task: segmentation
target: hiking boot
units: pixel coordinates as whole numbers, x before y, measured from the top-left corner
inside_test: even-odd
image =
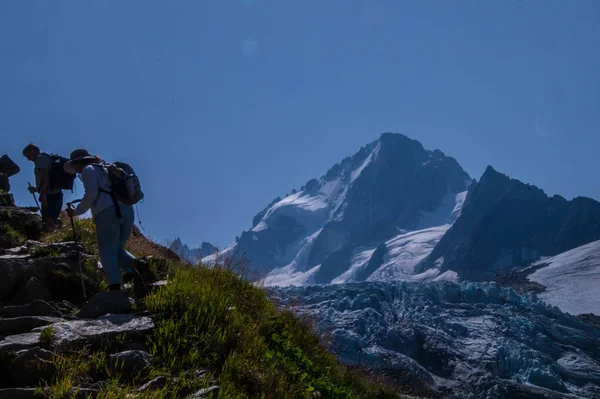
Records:
[[[127,283],[132,281],[137,277],[137,273],[132,269],[127,269],[123,274],[123,282]]]

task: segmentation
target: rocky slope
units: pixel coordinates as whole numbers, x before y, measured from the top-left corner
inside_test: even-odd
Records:
[[[150,366],[151,355],[146,345],[147,337],[155,328],[153,320],[146,314],[137,314],[134,310],[137,303],[124,292],[100,292],[101,270],[95,270],[95,260],[83,246],[71,241],[56,243],[42,243],[35,240],[40,238],[42,227],[40,217],[32,210],[16,207],[9,196],[3,196],[0,212],[0,277],[0,376],[0,398],[74,397],[79,398],[95,397],[106,383],[102,381],[112,375],[126,382],[132,383]],[[82,367],[63,363],[74,353],[100,350],[104,354],[98,366],[106,369],[91,377],[82,385],[58,387],[52,383],[63,367]],[[83,276],[88,300],[84,299],[79,271],[79,252],[86,271]],[[145,294],[151,285],[147,279],[148,286],[138,281],[133,292]],[[151,384],[140,388],[142,392],[158,388]],[[142,245],[139,232],[134,240],[137,246]]]
[[[460,216],[436,246],[433,251],[418,268],[419,272],[434,267],[441,268],[441,271],[453,270],[464,280],[483,280],[491,278],[500,271],[507,268],[527,265],[543,256],[552,256],[590,242],[600,239],[600,203],[592,199],[580,197],[570,201],[558,196],[548,197],[541,189],[508,177],[488,167],[478,183],[471,186]]]
[[[400,272],[394,261],[410,255],[410,251],[393,251],[393,239],[411,232],[436,228],[436,234],[431,235],[428,244],[431,249],[460,212],[460,206],[471,180],[458,163],[438,150],[428,151],[418,142],[399,134],[386,133],[331,169],[319,179],[310,180],[306,185],[282,199],[277,198],[253,219],[253,228],[241,234],[236,245],[226,250],[245,254],[253,266],[269,273],[266,282],[275,284],[298,283],[322,283],[366,280],[385,263],[395,273]],[[403,265],[410,270],[421,258]]]
[[[271,294],[281,306],[288,306],[315,319],[321,332],[329,337],[334,351],[348,364],[360,364],[398,381],[422,388],[422,392],[432,391],[433,397],[454,398],[600,398],[600,331],[576,318],[544,303],[534,295],[518,295],[511,289],[502,288],[494,283],[455,283],[451,282],[423,283],[396,282],[392,283],[361,283],[321,286],[271,288]]]

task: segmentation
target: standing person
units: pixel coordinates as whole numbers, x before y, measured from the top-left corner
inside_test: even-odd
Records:
[[[81,201],[75,209],[67,208],[68,217],[83,215],[90,208],[96,228],[96,238],[102,265],[111,291],[119,291],[121,287],[121,277],[120,268],[124,270],[127,274],[131,274],[137,260],[134,256],[125,250],[125,246],[132,232],[134,223],[134,211],[132,206],[124,204],[114,199],[111,195],[111,185],[106,167],[99,164],[99,158],[90,155],[86,149],[79,149],[72,152],[69,160],[64,166],[65,171],[74,175],[78,174],[84,186],[85,193]],[[115,207],[119,207],[118,211]]]
[[[53,165],[57,157],[41,152],[39,147],[32,143],[23,148],[23,154],[27,159],[35,164],[34,172],[35,176],[35,187],[29,187],[29,191],[33,194],[38,193],[41,206],[42,219],[47,230],[53,231],[60,222],[59,218],[63,203],[63,197],[62,188],[52,182],[53,170]]]
[[[10,187],[9,178],[15,175],[20,172],[20,167],[13,162],[7,155],[2,155],[0,158],[0,191],[3,191],[7,193],[10,191]]]

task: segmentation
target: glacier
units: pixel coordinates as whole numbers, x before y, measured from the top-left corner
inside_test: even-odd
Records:
[[[269,287],[268,292],[276,304],[313,319],[319,332],[329,338],[332,351],[345,363],[366,367],[414,389],[414,393],[447,398],[600,398],[600,331],[573,316],[545,303],[534,294],[519,295],[509,288],[503,288],[495,283],[459,283],[448,281],[418,283],[402,281],[389,283],[370,282],[292,287]]]

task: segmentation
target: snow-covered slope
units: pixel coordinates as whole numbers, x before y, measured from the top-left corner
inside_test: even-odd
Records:
[[[412,273],[413,266],[428,254],[459,215],[471,180],[458,163],[438,150],[426,151],[421,144],[402,135],[387,133],[333,167],[319,179],[312,179],[298,191],[294,191],[282,199],[278,198],[253,218],[253,227],[239,236],[239,240],[224,252],[243,254],[251,261],[251,265],[268,273],[265,285],[299,285],[315,283],[336,283],[393,278],[407,279]],[[435,272],[429,271],[417,279],[432,279],[438,276]],[[214,257],[208,257],[202,261],[210,263]]]
[[[282,306],[290,306],[316,320],[319,330],[329,335],[333,351],[345,362],[361,365],[397,381],[415,387],[419,393],[432,389],[430,397],[471,399],[482,398],[600,398],[600,331],[576,318],[546,304],[534,295],[517,295],[512,289],[502,288],[494,283],[458,283],[444,281],[433,283],[378,283],[368,282],[348,284],[279,288],[271,288],[270,295]]]
[[[574,315],[592,313],[600,316],[600,241],[596,241],[539,262],[534,265],[535,271],[527,278],[544,286],[546,290],[538,295],[546,302]]]

